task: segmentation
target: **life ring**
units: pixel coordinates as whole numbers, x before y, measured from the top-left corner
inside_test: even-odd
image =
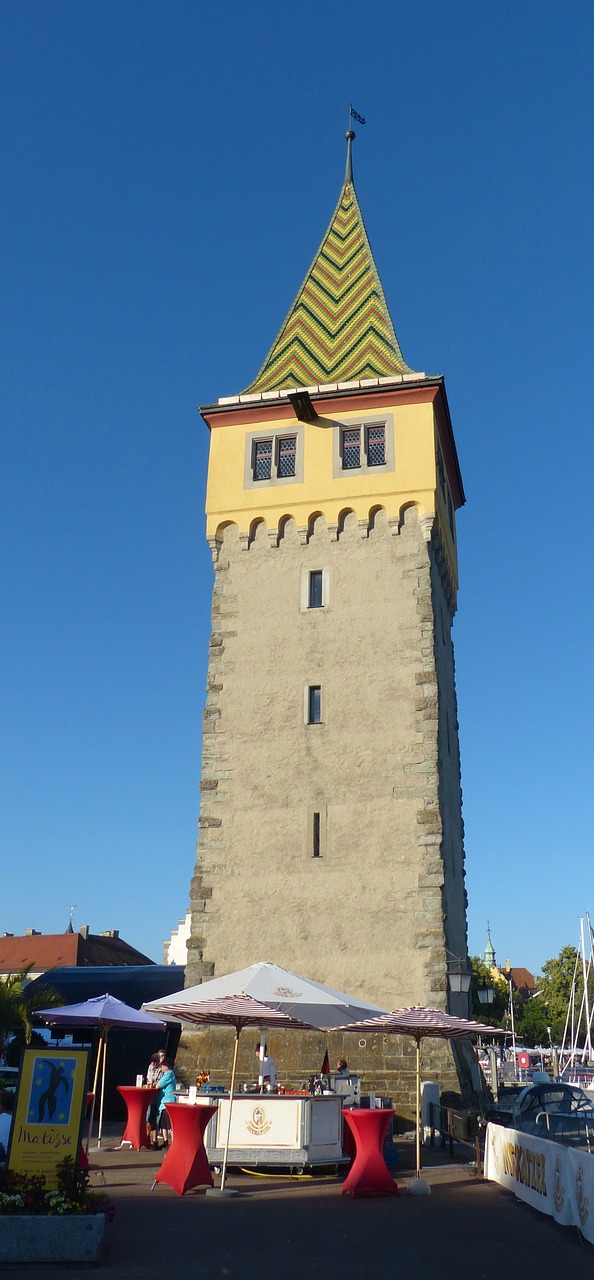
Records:
[[[530,1064],[530,1055],[526,1052],[519,1052],[517,1056],[517,1061],[518,1065],[521,1069],[525,1069],[529,1068]]]

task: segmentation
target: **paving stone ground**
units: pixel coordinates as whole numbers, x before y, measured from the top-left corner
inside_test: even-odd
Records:
[[[99,1266],[10,1265],[0,1269],[2,1280],[34,1276],[46,1280],[95,1276],[109,1280],[152,1280],[157,1277],[191,1280],[322,1280],[402,1280],[491,1280],[495,1277],[523,1276],[526,1280],[557,1280],[571,1272],[594,1273],[594,1250],[572,1229],[561,1227],[494,1184],[479,1179],[465,1149],[456,1149],[453,1161],[439,1149],[425,1148],[425,1176],[433,1189],[430,1197],[414,1197],[406,1193],[413,1176],[411,1144],[399,1143],[395,1177],[402,1196],[353,1200],[340,1192],[342,1178],[319,1175],[309,1178],[255,1176],[233,1171],[227,1184],[240,1194],[224,1201],[195,1190],[180,1198],[164,1184],[150,1189],[162,1157],[157,1153],[114,1149],[118,1138],[109,1130],[104,1150],[91,1153],[92,1185],[105,1188],[116,1206],[115,1221],[108,1226],[105,1257]]]

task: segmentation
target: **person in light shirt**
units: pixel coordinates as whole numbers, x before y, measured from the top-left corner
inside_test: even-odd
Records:
[[[260,1046],[256,1044],[255,1050],[259,1063],[259,1081],[261,1078],[262,1086],[265,1089],[269,1084],[272,1089],[276,1084],[276,1069],[275,1064],[272,1058],[268,1056],[268,1046],[264,1045],[264,1057],[260,1060]]]
[[[161,1077],[165,1074],[164,1062],[165,1051],[161,1049],[152,1055],[146,1074],[146,1083],[148,1087],[157,1088]],[[156,1149],[158,1144],[157,1139],[157,1130],[158,1098],[149,1104],[146,1117],[147,1129],[147,1134],[151,1148]]]
[[[176,1097],[176,1079],[173,1059],[165,1057],[163,1061],[164,1072],[159,1079],[157,1086],[159,1090],[157,1120],[158,1132],[157,1143],[161,1149],[169,1145],[171,1138],[171,1125],[167,1110],[167,1103],[175,1103]]]

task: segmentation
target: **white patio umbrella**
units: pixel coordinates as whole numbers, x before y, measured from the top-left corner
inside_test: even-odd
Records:
[[[36,1016],[42,1017],[49,1026],[73,1027],[78,1026],[98,1027],[100,1032],[93,1086],[93,1094],[86,1147],[88,1153],[92,1129],[99,1072],[102,1062],[101,1089],[97,1145],[100,1149],[102,1134],[107,1052],[107,1038],[109,1030],[112,1026],[133,1029],[163,1028],[164,1023],[152,1015],[133,1008],[110,994],[91,998],[83,1002],[36,1011]]]
[[[424,1184],[417,1187],[417,1193],[430,1193],[430,1188],[421,1178],[421,1039],[426,1038],[456,1039],[478,1034],[503,1035],[501,1029],[451,1015],[441,1011],[417,1005],[400,1009],[339,1027],[341,1031],[354,1031],[371,1033],[408,1035],[414,1037],[416,1044],[416,1177]]]
[[[230,1087],[229,1111],[220,1189],[224,1192],[226,1175],[239,1039],[243,1027],[282,1027],[305,1030],[329,1029],[373,1013],[381,1013],[378,1007],[286,970],[270,962],[259,962],[241,970],[144,1004],[143,1009],[159,1016],[196,1024],[234,1026],[235,1038]]]

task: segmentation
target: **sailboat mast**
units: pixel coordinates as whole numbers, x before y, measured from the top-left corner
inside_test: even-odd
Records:
[[[589,948],[589,956],[587,969],[586,990],[588,994],[587,999],[589,999],[590,981],[594,959],[592,929],[589,912],[586,912],[586,918],[588,934]],[[592,1031],[592,1023],[594,1019],[594,1004],[587,1013],[587,1034],[588,1056],[588,1065],[590,1065],[592,1058],[592,1041],[591,1037]]]
[[[588,981],[588,976],[586,960],[584,929],[584,918],[580,917],[580,924],[582,964],[584,990],[584,1000],[586,1031],[585,1053],[584,1056],[588,1065],[592,1057],[591,1030],[591,1025],[589,1004]]]

